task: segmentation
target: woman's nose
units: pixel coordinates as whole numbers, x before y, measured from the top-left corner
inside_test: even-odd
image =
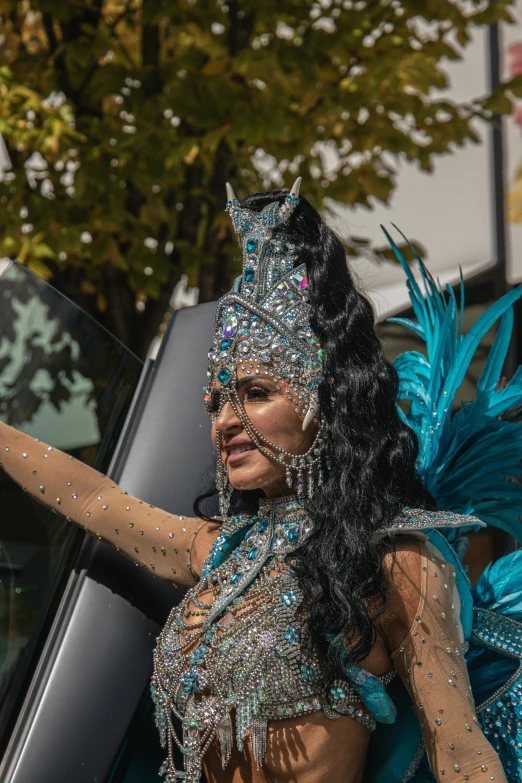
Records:
[[[242,425],[229,400],[227,400],[222,407],[216,419],[215,424],[217,430],[223,434],[229,434],[241,429]]]

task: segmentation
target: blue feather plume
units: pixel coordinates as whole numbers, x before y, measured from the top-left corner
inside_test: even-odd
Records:
[[[398,398],[410,402],[409,411],[399,410],[401,417],[415,432],[419,440],[418,472],[440,508],[474,515],[488,524],[501,528],[522,543],[522,487],[514,479],[522,473],[522,422],[506,421],[505,414],[522,404],[522,366],[503,389],[499,385],[513,326],[512,304],[522,296],[522,286],[512,289],[481,315],[467,333],[463,335],[464,285],[461,273],[459,309],[452,286],[444,289],[433,278],[412,246],[408,243],[418,262],[421,274],[421,284],[416,280],[402,253],[386,229],[381,227],[404,271],[415,320],[389,317],[388,321],[406,326],[425,342],[426,356],[414,350],[402,353],[394,363],[400,379]],[[498,321],[497,334],[477,385],[475,400],[463,402],[457,413],[453,412],[455,397],[481,340]]]
[[[473,589],[473,603],[476,608],[480,608],[495,612],[522,623],[522,585],[521,581],[522,567],[522,549],[518,549],[494,563],[490,563],[477,581]]]

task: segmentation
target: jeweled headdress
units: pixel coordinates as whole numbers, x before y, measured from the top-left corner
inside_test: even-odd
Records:
[[[298,203],[301,178],[298,179],[282,205],[275,200],[259,212],[241,207],[228,182],[226,208],[231,216],[235,230],[238,235],[243,257],[242,275],[236,279],[233,290],[219,300],[216,311],[213,342],[209,357],[209,388],[218,380],[221,386],[223,400],[229,401],[255,444],[265,455],[286,465],[288,486],[293,487],[292,470],[297,474],[296,490],[302,494],[306,474],[310,494],[313,483],[313,468],[319,464],[319,445],[315,441],[310,451],[303,455],[290,454],[264,438],[250,422],[235,390],[237,368],[254,373],[263,370],[287,387],[288,396],[294,402],[296,412],[304,412],[303,430],[318,413],[317,392],[323,369],[323,351],[311,328],[306,269],[285,230]],[[210,392],[206,390],[205,398],[210,401]]]

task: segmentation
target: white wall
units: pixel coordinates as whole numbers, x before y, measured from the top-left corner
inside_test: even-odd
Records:
[[[479,145],[469,143],[443,158],[434,158],[434,170],[431,174],[421,171],[415,164],[405,161],[399,164],[398,186],[388,206],[375,202],[373,211],[364,207],[348,208],[336,205],[337,217],[332,224],[340,234],[367,238],[381,247],[386,241],[380,227],[381,222],[391,231],[390,223],[394,222],[410,239],[419,242],[426,250],[425,260],[432,273],[444,282],[457,282],[460,264],[466,277],[494,264],[494,246],[492,200],[493,194],[490,174],[489,127],[481,122],[476,127],[484,142]],[[390,264],[379,265],[369,257],[360,257],[351,264],[375,304],[379,317],[383,318],[404,308],[409,303],[402,270]],[[460,101],[482,95],[488,90],[488,54],[486,33],[482,29],[465,51],[465,59],[460,62],[448,62],[445,67],[451,86],[447,93],[449,98]]]

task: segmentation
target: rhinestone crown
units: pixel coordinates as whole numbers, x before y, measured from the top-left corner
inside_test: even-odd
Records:
[[[233,290],[219,300],[215,316],[213,345],[209,354],[209,387],[217,380],[225,387],[235,384],[237,365],[264,366],[278,378],[289,383],[296,394],[299,410],[306,410],[315,396],[322,372],[323,354],[319,341],[310,328],[310,307],[308,295],[308,282],[305,265],[300,262],[295,246],[288,240],[284,229],[299,201],[295,185],[282,204],[271,202],[260,213],[240,206],[235,196],[227,201],[226,207],[238,236],[243,258],[242,275],[236,279]]]

